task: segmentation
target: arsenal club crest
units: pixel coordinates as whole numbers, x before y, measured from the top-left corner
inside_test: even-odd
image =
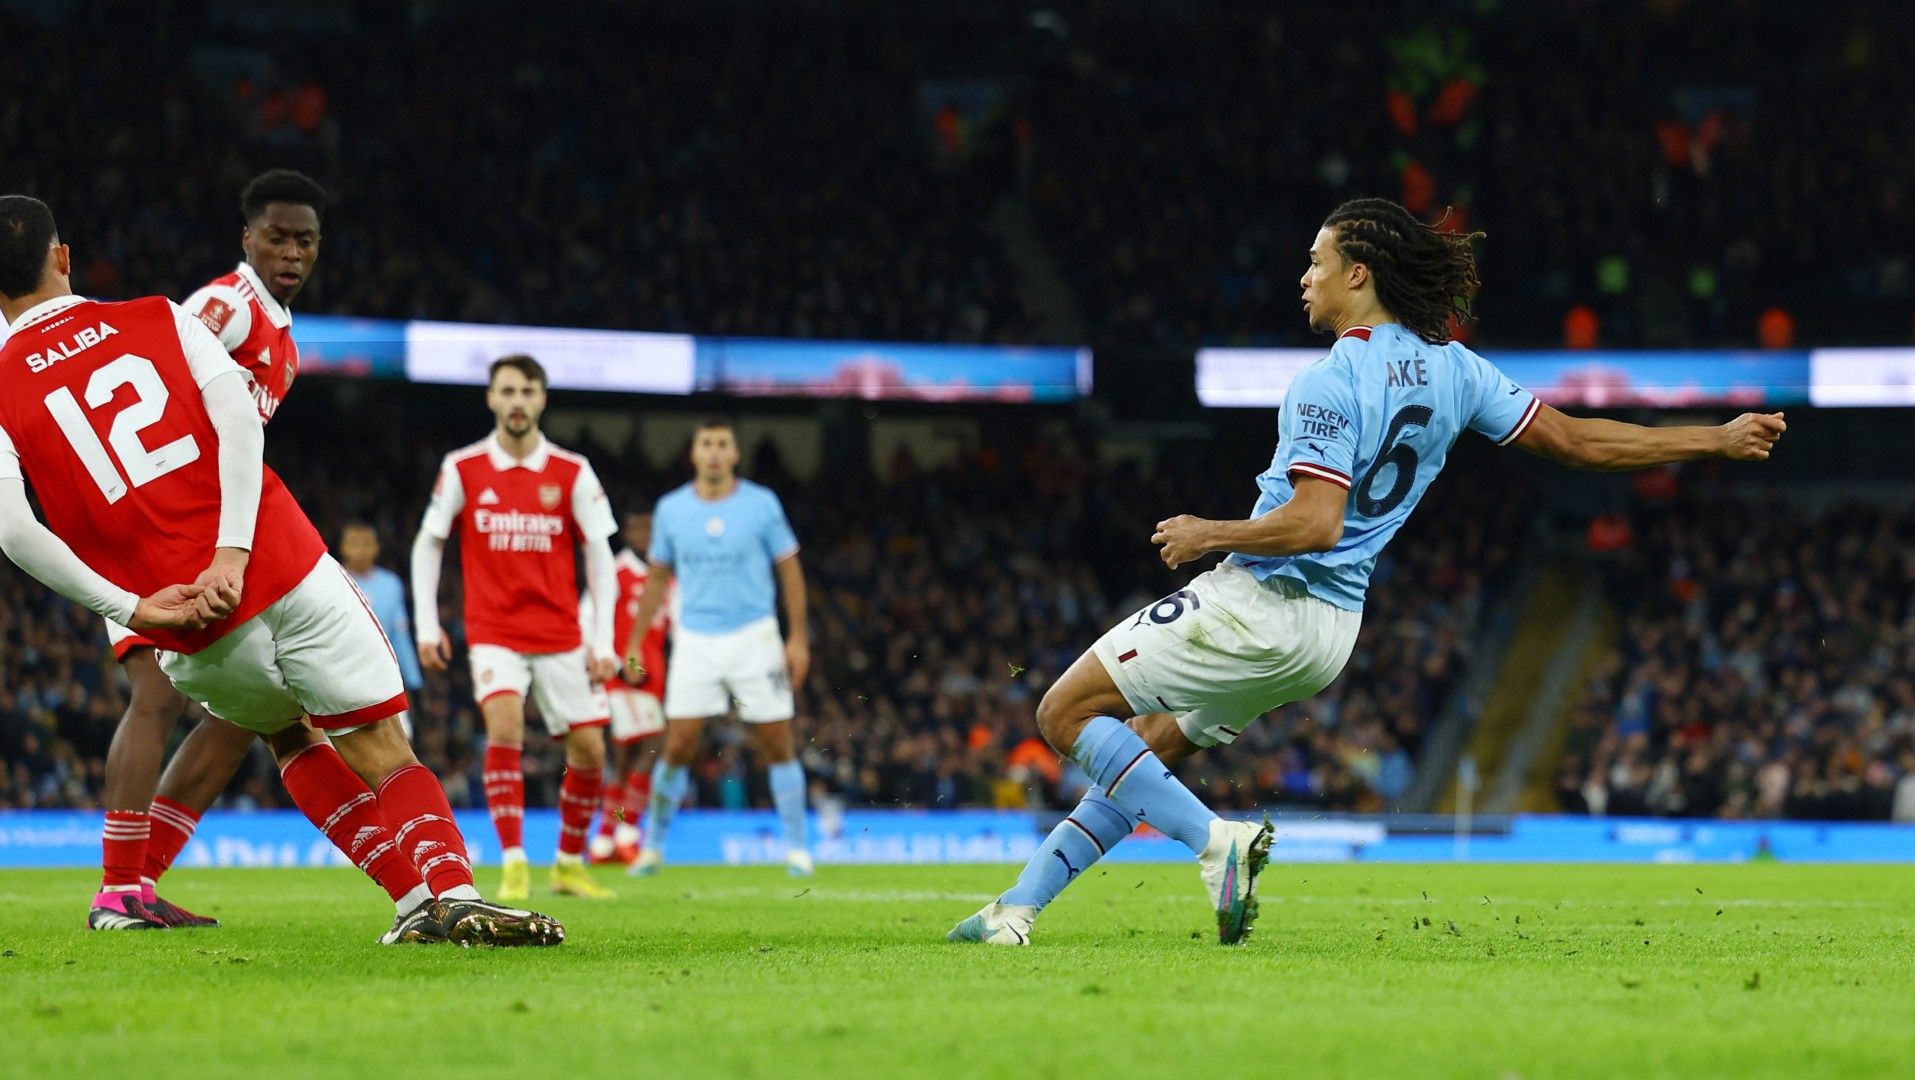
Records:
[[[562,488],[558,485],[541,485],[539,489],[539,496],[542,507],[548,511],[557,509],[560,504],[563,495]]]

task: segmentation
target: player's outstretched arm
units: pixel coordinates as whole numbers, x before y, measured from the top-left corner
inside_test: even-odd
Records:
[[[105,617],[134,629],[169,628],[198,629],[208,622],[198,605],[205,590],[197,586],[176,585],[145,599],[115,585],[85,564],[66,543],[36,519],[27,497],[24,482],[18,477],[0,477],[0,552],[45,586]]]
[[[674,575],[671,565],[652,561],[632,631],[627,641],[622,643],[624,663],[622,678],[633,686],[643,686],[649,677],[641,651],[644,639],[670,592]]]
[[[1259,517],[1246,520],[1216,521],[1181,515],[1159,522],[1151,542],[1162,545],[1161,558],[1171,569],[1215,551],[1267,556],[1286,556],[1331,550],[1341,538],[1348,492],[1342,485],[1313,477],[1294,474],[1294,495],[1288,502]]]
[[[1574,468],[1604,471],[1628,471],[1708,457],[1747,461],[1765,461],[1786,428],[1783,414],[1746,413],[1720,426],[1651,427],[1604,419],[1570,417],[1545,404],[1515,444],[1527,451]]]

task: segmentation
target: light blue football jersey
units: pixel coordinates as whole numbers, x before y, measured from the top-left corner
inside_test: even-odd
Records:
[[[776,587],[772,570],[774,563],[796,552],[799,546],[777,495],[765,487],[740,478],[732,494],[718,500],[703,500],[690,482],[664,495],[656,505],[648,559],[671,567],[675,575],[679,608],[676,625],[697,633],[727,633],[774,614]]]
[[[1277,557],[1232,554],[1229,560],[1250,569],[1260,580],[1278,576],[1300,583],[1312,595],[1346,609],[1360,611],[1377,556],[1405,522],[1443,466],[1451,446],[1464,430],[1473,430],[1505,446],[1521,435],[1541,408],[1536,398],[1462,344],[1431,345],[1396,323],[1345,331],[1327,357],[1306,368],[1288,388],[1279,420],[1278,445],[1269,468],[1257,477],[1260,493],[1251,516],[1259,517],[1292,499],[1294,477],[1308,476],[1339,484],[1349,490],[1342,537],[1329,552]]]

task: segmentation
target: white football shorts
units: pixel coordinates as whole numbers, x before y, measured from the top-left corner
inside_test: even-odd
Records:
[[[468,650],[474,693],[480,703],[502,694],[531,695],[552,738],[561,740],[574,728],[606,727],[610,722],[610,707],[604,687],[590,680],[584,646],[560,653],[522,654],[498,645],[472,644]]]
[[[618,744],[627,745],[663,731],[665,727],[665,716],[662,703],[655,694],[643,689],[608,689],[613,740]]]
[[[1300,585],[1280,578],[1259,582],[1249,570],[1226,562],[1194,578],[1185,588],[1148,606],[1104,634],[1092,648],[1136,714],[1172,713],[1191,742],[1204,747],[1230,743],[1258,716],[1281,705],[1311,697],[1332,682],[1350,658],[1361,624],[1361,615],[1311,596]]]
[[[670,673],[665,692],[664,713],[669,720],[724,717],[736,703],[739,719],[749,723],[765,723],[791,720],[796,712],[783,643],[775,617],[766,617],[733,631],[717,634],[699,633],[674,625]]]
[[[407,703],[396,655],[365,598],[343,568],[330,555],[322,556],[307,577],[280,599],[200,652],[188,654],[159,650],[159,666],[179,690],[218,717],[261,734],[272,734],[305,717],[320,731],[339,733],[405,712]]]

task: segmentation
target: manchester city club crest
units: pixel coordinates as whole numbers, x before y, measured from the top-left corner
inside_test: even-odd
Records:
[[[716,538],[723,535],[725,531],[725,522],[721,517],[713,516],[706,521],[705,530],[709,537]]]
[[[560,504],[562,497],[562,488],[558,485],[540,485],[539,496],[542,507],[548,511],[556,509]]]

